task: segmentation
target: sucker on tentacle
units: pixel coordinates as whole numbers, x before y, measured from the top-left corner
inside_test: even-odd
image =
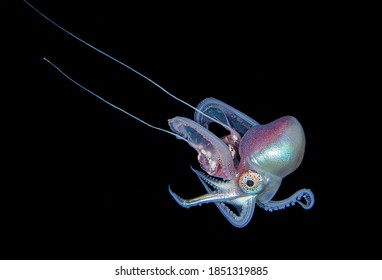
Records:
[[[287,207],[293,206],[296,204],[294,203],[299,203],[303,208],[307,210],[311,208],[312,208],[313,205],[315,200],[314,201],[314,196],[310,189],[301,189],[288,198],[280,201],[273,201],[263,202],[257,201],[257,205],[265,210],[270,212],[284,209]],[[301,200],[303,198],[307,201],[304,204]]]
[[[220,191],[229,190],[232,184],[230,181],[225,181],[209,175],[202,172],[193,168],[194,167],[190,166],[191,170],[197,175],[200,180],[205,182],[216,190]]]
[[[206,174],[194,169],[190,166],[192,170],[198,177],[205,187],[208,193],[204,195],[195,198],[189,199],[184,199],[179,196],[172,191],[169,184],[169,191],[171,195],[179,205],[186,208],[207,203],[213,202],[217,203],[221,201],[226,201],[238,197],[238,194],[232,191],[228,191],[232,188],[232,181],[224,181]],[[212,186],[213,190],[209,187],[207,185]]]
[[[208,193],[198,197],[190,199],[184,199],[179,196],[172,191],[169,184],[169,191],[171,195],[175,200],[177,203],[183,207],[187,208],[204,204],[204,203],[208,203],[215,202],[215,203],[229,200],[235,198],[236,196],[221,192],[216,191],[212,191]]]

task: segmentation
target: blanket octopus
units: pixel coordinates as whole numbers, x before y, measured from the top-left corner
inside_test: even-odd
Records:
[[[203,172],[192,168],[208,193],[192,199],[184,199],[173,192],[169,185],[169,191],[171,195],[180,206],[187,208],[207,203],[214,203],[226,219],[234,226],[240,228],[246,226],[252,218],[256,205],[268,211],[280,210],[291,205],[299,204],[305,209],[311,209],[314,203],[314,195],[310,189],[300,189],[288,198],[278,201],[272,200],[280,187],[282,179],[298,168],[302,161],[305,149],[305,137],[303,129],[297,119],[291,116],[285,116],[266,124],[260,124],[250,117],[227,104],[214,98],[208,98],[201,102],[196,108],[173,95],[156,83],[136,70],[93,46],[62,27],[43,14],[28,2],[24,0],[30,7],[50,22],[77,40],[134,72],[156,86],[168,95],[195,110],[194,120],[179,116],[169,120],[170,131],[149,124],[135,116],[109,102],[76,82],[46,58],[44,59],[68,79],[85,90],[109,105],[150,127],[170,134],[188,143],[198,154],[197,158]],[[227,135],[220,138],[209,130],[209,126],[213,121],[226,129]]]

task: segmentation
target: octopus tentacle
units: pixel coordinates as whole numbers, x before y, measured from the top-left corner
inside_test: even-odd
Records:
[[[314,196],[311,190],[309,189],[301,189],[288,198],[280,201],[276,201],[260,202],[258,199],[257,204],[258,206],[270,212],[283,209],[292,205],[294,207],[295,203],[299,203],[303,208],[307,210],[311,208],[314,204]],[[305,202],[301,201],[302,198],[304,198]]]
[[[228,201],[217,203],[216,204],[218,208],[221,212],[232,225],[238,228],[242,228],[248,224],[252,217],[255,209],[256,201],[256,196],[247,196],[243,197],[239,197],[235,199]],[[237,209],[238,213],[238,216],[231,210],[227,207],[226,203],[233,205]]]
[[[205,203],[226,201],[230,199],[234,198],[237,196],[230,195],[225,193],[214,191],[195,198],[189,199],[184,199],[179,196],[172,191],[169,184],[169,191],[171,195],[180,206],[187,208],[199,205],[199,206]]]
[[[190,165],[191,170],[195,173],[202,182],[204,181],[207,185],[212,187],[214,190],[219,191],[227,191],[232,189],[232,182],[230,181],[226,181],[218,179],[215,177],[211,176],[193,168]],[[211,193],[211,189],[210,188],[205,186],[206,190]]]

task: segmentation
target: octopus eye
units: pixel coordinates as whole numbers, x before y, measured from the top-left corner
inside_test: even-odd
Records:
[[[263,189],[263,179],[261,175],[260,174],[250,170],[249,170],[245,172],[239,177],[239,185],[242,190],[246,193],[252,194],[256,194],[262,191]]]

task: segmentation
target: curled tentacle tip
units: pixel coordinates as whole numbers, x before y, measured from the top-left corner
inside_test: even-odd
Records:
[[[314,195],[310,189],[306,189],[305,188],[304,193],[301,197],[302,198],[304,198],[305,202],[298,200],[297,201],[304,209],[308,210],[312,208],[315,202]]]

